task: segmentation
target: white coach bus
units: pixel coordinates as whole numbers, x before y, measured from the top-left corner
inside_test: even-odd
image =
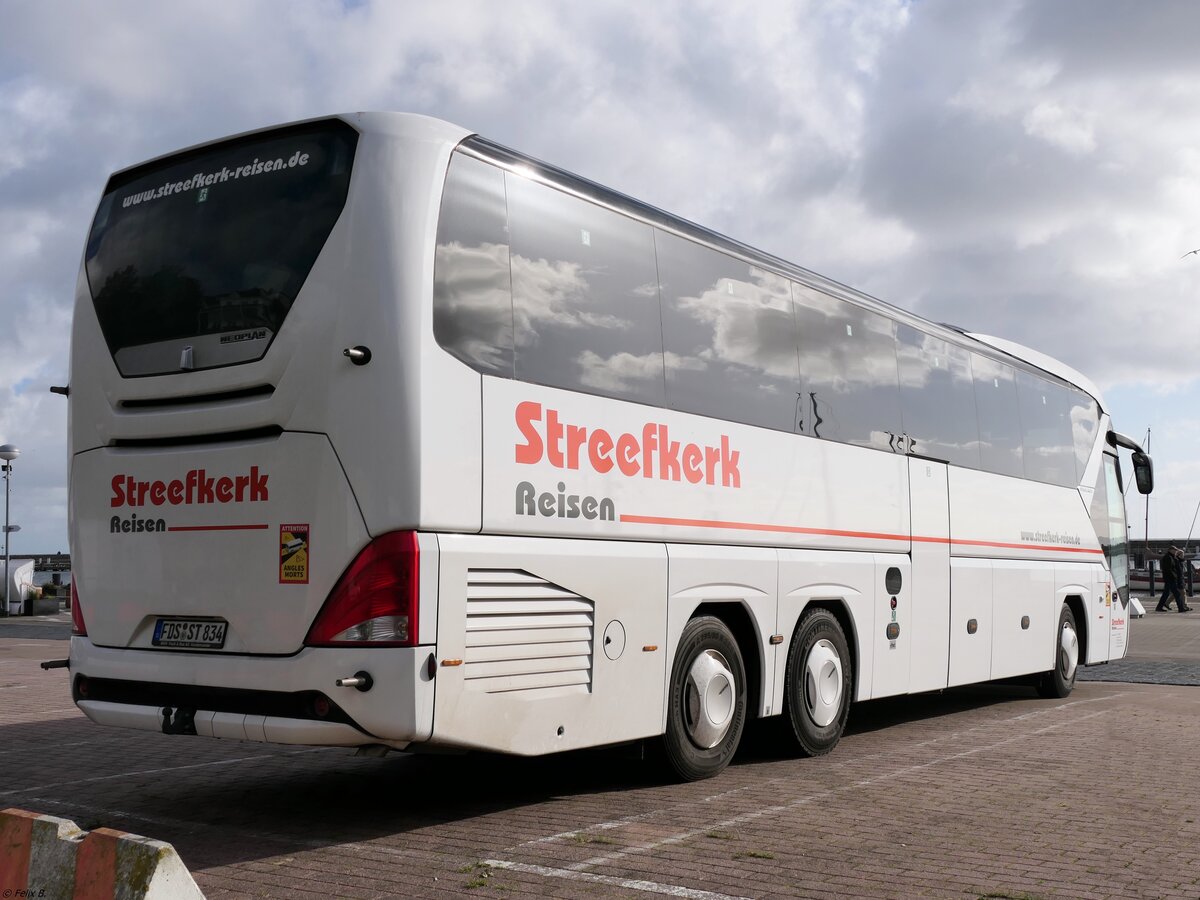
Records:
[[[1030,349],[935,324],[441,121],[401,114],[355,114],[264,130],[168,155],[113,175],[98,207],[77,285],[70,383],[70,497],[75,627],[69,655],[74,699],[101,724],[287,744],[480,749],[530,755],[658,737],[679,777],[710,777],[730,762],[748,717],[783,716],[801,753],[824,754],[840,739],[852,702],[1025,675],[1052,697],[1071,691],[1078,667],[1123,657],[1128,640],[1127,537],[1118,446],[1131,450],[1140,490],[1151,490],[1150,459],[1112,428],[1101,394],[1080,374]]]

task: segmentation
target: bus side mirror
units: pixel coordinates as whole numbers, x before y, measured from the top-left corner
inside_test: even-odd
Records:
[[[1131,458],[1136,482],[1139,493],[1147,495],[1153,491],[1154,481],[1152,460],[1148,455],[1140,451],[1134,451]]]

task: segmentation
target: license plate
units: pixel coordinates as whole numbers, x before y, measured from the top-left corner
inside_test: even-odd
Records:
[[[227,622],[223,620],[159,618],[156,623],[152,639],[153,646],[204,649],[221,649],[225,642]]]

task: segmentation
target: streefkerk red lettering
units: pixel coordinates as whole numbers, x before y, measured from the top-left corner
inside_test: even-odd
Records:
[[[641,476],[647,478],[740,488],[739,451],[731,449],[728,435],[721,434],[719,446],[672,441],[669,426],[661,423],[647,422],[639,434],[623,433],[615,436],[606,430],[562,422],[556,409],[544,409],[539,402],[526,401],[516,405],[515,420],[524,442],[516,445],[515,460],[518,464],[533,465],[545,460],[555,468],[578,470],[583,463],[601,475],[616,469],[627,477]]]

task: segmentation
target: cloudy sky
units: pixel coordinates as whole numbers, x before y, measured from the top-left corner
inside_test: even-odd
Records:
[[[939,321],[1005,337],[1064,359],[1099,383],[1119,429],[1143,441],[1149,428],[1159,487],[1150,504],[1150,536],[1185,536],[1200,499],[1200,255],[1182,255],[1200,246],[1200,7],[1193,2],[877,0],[759,0],[752,5],[710,0],[607,0],[599,3],[274,0],[73,3],[0,0],[0,437],[22,448],[13,483],[14,554],[66,550],[66,402],[46,387],[67,382],[68,332],[79,260],[92,214],[108,172],[183,146],[251,128],[334,112],[374,109],[420,112],[452,121]],[[1144,506],[1130,490],[1133,536],[1144,535]]]

